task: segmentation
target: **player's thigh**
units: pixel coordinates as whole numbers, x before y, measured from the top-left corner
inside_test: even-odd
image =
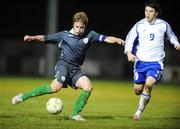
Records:
[[[151,69],[153,70],[149,70],[147,74],[146,83],[145,81],[146,86],[147,86],[151,87],[159,81],[162,75],[162,70],[156,69]]]
[[[76,83],[76,87],[80,88],[87,91],[91,91],[93,89],[92,84],[90,80],[87,76],[84,75],[82,76],[78,79]]]

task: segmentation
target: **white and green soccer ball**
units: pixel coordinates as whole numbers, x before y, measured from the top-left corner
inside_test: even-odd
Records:
[[[50,98],[47,102],[46,104],[46,108],[48,112],[48,113],[53,114],[57,114],[61,112],[63,108],[63,103],[61,99],[59,98],[53,97],[55,98]]]

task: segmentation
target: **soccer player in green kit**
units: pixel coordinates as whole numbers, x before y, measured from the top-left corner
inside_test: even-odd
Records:
[[[18,94],[12,98],[12,103],[15,104],[21,103],[29,98],[39,96],[41,95],[54,93],[60,91],[61,88],[65,87],[70,86],[74,89],[82,89],[82,91],[78,99],[75,104],[73,111],[69,118],[73,120],[82,121],[86,120],[80,115],[80,113],[84,107],[90,95],[93,88],[93,87],[90,80],[81,70],[80,66],[82,65],[85,58],[85,55],[88,49],[92,43],[99,42],[107,42],[105,43],[124,45],[124,41],[123,39],[112,36],[107,36],[99,34],[94,31],[89,30],[86,28],[88,24],[88,18],[86,13],[84,12],[77,12],[73,17],[72,22],[73,26],[71,30],[69,31],[63,31],[56,33],[48,35],[36,35],[32,36],[28,35],[24,36],[24,41],[28,42],[35,41],[44,44],[53,44],[57,43],[59,48],[61,49],[61,54],[60,52],[59,60],[56,65],[55,68],[55,78],[50,84],[39,86],[36,88],[28,92]]]

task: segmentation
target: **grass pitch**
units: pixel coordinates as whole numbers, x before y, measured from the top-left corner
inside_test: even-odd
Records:
[[[67,119],[73,108],[75,102],[81,91],[82,90],[74,90],[70,88],[64,89],[59,92],[54,94],[50,94],[29,99],[20,104],[16,105],[11,105],[11,100],[13,96],[21,92],[28,91],[37,86],[51,82],[50,79],[35,78],[7,77],[0,77],[0,129],[180,129],[180,85],[174,85],[162,84],[160,83],[153,89],[152,98],[149,104],[143,114],[141,121],[133,121],[132,116],[136,110],[139,100],[139,96],[135,96],[133,91],[132,82],[114,81],[92,80],[93,85],[94,89],[86,106],[81,114],[83,116],[88,120],[84,122],[78,122]],[[54,115],[48,114],[46,110],[45,105],[47,101],[50,97],[58,97],[62,99],[64,103],[64,108],[62,112],[58,115]]]

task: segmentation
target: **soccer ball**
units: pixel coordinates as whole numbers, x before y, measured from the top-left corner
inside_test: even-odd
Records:
[[[63,103],[61,99],[59,98],[53,97],[55,98],[50,98],[47,102],[46,104],[46,108],[48,112],[48,113],[53,114],[57,114],[61,112],[63,108]]]

